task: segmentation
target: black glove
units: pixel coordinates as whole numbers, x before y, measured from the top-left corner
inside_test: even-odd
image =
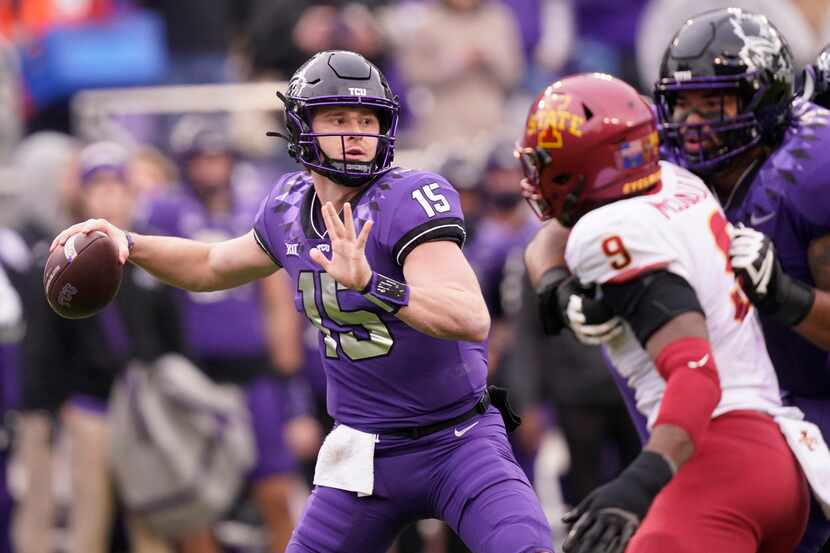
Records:
[[[815,292],[812,287],[787,275],[782,268],[770,239],[761,232],[741,225],[730,232],[731,240],[728,254],[732,268],[743,290],[753,305],[762,313],[788,326],[795,326],[807,316],[815,300]]]
[[[601,344],[620,334],[623,330],[622,321],[600,300],[595,299],[596,286],[584,287],[575,276],[571,276],[566,268],[556,267],[544,273],[537,288],[541,320],[546,334],[557,335],[564,328],[570,328],[581,342],[591,345]]]
[[[595,490],[574,509],[565,515],[562,520],[571,527],[568,536],[563,545],[563,552],[568,553],[622,553],[629,541],[645,516],[655,497],[671,479],[673,475],[672,468],[663,456],[651,451],[643,451],[617,478]]]
[[[553,267],[545,272],[541,277],[536,292],[538,300],[540,318],[546,335],[557,335],[567,326],[567,322],[564,310],[559,303],[559,286],[570,278],[570,273],[566,267]]]

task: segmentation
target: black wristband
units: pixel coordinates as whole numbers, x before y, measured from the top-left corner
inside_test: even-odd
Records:
[[[385,311],[393,314],[409,303],[409,286],[405,283],[397,281],[391,278],[373,271],[370,279],[365,288],[359,292],[367,299]]]
[[[673,468],[667,459],[661,454],[653,451],[643,450],[627,468],[623,472],[620,477],[630,478],[640,483],[644,491],[650,494],[652,500],[669,482],[674,475]]]
[[[815,290],[807,284],[780,272],[778,276],[782,279],[778,284],[777,304],[775,310],[768,314],[775,320],[787,326],[796,326],[808,315],[815,301]]]
[[[565,328],[566,324],[562,316],[560,309],[557,291],[559,285],[570,277],[570,272],[566,267],[559,266],[548,269],[544,272],[540,278],[536,290],[539,308],[539,312],[545,334],[550,335],[557,335]]]

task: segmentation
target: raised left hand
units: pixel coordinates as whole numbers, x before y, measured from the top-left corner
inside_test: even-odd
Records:
[[[322,207],[322,214],[331,243],[331,259],[327,258],[318,248],[312,248],[309,253],[312,260],[319,265],[338,282],[345,287],[359,291],[364,289],[368,284],[371,278],[372,270],[365,255],[365,246],[373,224],[373,220],[366,220],[358,236],[356,232],[351,206],[348,202],[344,205],[342,222],[331,202],[326,202]]]

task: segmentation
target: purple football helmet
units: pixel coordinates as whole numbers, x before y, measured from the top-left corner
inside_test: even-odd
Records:
[[[291,78],[285,95],[277,93],[286,106],[284,112],[289,154],[307,168],[325,176],[340,184],[348,186],[360,186],[390,169],[394,154],[399,111],[399,100],[392,92],[385,78],[378,68],[359,54],[349,51],[338,50],[320,52],[307,61]],[[316,133],[312,131],[311,122],[314,109],[325,106],[347,106],[371,108],[377,114],[380,124],[380,134],[348,133]],[[379,139],[375,158],[368,162],[346,161],[346,139],[350,136],[368,136]],[[323,136],[340,136],[343,155],[342,159],[331,159],[321,149],[317,139]]]
[[[697,173],[704,174],[720,170],[732,159],[760,143],[774,145],[780,142],[789,123],[794,92],[795,71],[793,57],[785,38],[765,16],[735,8],[724,8],[703,13],[687,21],[673,38],[663,57],[660,75],[654,93],[664,143],[670,154],[678,163]],[[701,123],[692,123],[676,118],[675,109],[678,94],[687,91],[710,91],[720,96],[720,116]],[[684,146],[684,142],[691,137],[702,145],[704,138],[714,135],[718,138],[714,148],[700,148],[691,153]],[[734,117],[724,114],[725,97],[731,95],[737,97],[738,111]]]

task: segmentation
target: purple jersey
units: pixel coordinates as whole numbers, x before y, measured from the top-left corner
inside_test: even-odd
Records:
[[[262,356],[265,350],[259,288],[255,283],[230,290],[197,293],[180,290],[177,295],[182,329],[188,352],[198,359],[246,357]],[[177,236],[207,242],[215,242],[240,236],[250,231],[251,221],[265,192],[260,186],[246,183],[234,183],[233,206],[230,212],[222,216],[211,215],[193,193],[185,187],[154,202],[149,207],[147,217],[147,230],[157,234]]]
[[[734,224],[739,222],[763,232],[772,239],[784,271],[788,274],[811,285],[815,285],[808,265],[807,248],[812,241],[830,233],[830,160],[825,149],[830,143],[830,112],[813,104],[799,101],[794,104],[794,124],[788,132],[782,145],[767,158],[744,191],[738,189],[734,204],[726,206],[727,219]],[[776,368],[782,389],[798,396],[818,398],[830,398],[830,358],[827,352],[813,345],[792,330],[761,316],[765,337],[770,356]]]
[[[294,172],[283,176],[263,203],[256,219],[254,228],[258,242],[278,265],[286,269],[296,286],[296,306],[320,331],[319,344],[327,381],[327,406],[330,415],[338,421],[364,431],[375,432],[429,424],[452,418],[470,409],[485,389],[486,357],[483,343],[436,339],[419,332],[351,290],[342,288],[309,257],[308,251],[315,246],[328,255],[330,243],[319,211],[320,207],[310,175],[304,172]],[[403,282],[403,260],[418,245],[427,241],[446,240],[464,244],[463,218],[457,192],[445,179],[433,173],[393,169],[367,186],[351,201],[358,231],[366,220],[373,219],[374,226],[365,251],[369,264],[377,272]]]

